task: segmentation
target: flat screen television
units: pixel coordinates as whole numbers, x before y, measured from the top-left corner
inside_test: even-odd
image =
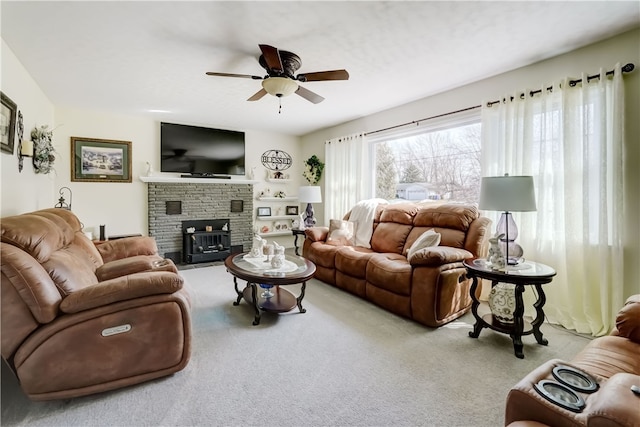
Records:
[[[196,176],[212,176],[217,175],[224,176],[245,175],[245,136],[244,132],[161,122],[161,172],[173,172],[186,173]]]

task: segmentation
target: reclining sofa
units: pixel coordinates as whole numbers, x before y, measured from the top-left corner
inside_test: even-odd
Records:
[[[544,426],[565,427],[587,426],[592,427],[623,427],[640,426],[640,396],[632,391],[632,386],[640,387],[640,294],[629,297],[616,317],[616,326],[610,335],[594,339],[568,363],[555,358],[543,364],[524,377],[508,393],[505,412],[505,425],[512,427],[540,427]],[[580,374],[585,374],[598,385],[589,388],[584,380],[569,381],[568,392],[556,375],[565,368],[578,370]],[[538,390],[545,382],[550,395],[556,395],[575,405],[565,407],[550,400]]]
[[[190,297],[174,264],[158,255],[155,241],[148,237],[133,237],[110,241],[97,246],[82,233],[80,221],[72,212],[64,209],[52,208],[1,219],[0,261],[1,265],[1,353],[4,360],[15,374],[25,394],[32,400],[65,399],[114,389],[172,374],[184,368],[189,361],[191,349]]]
[[[418,203],[404,202],[395,204],[378,204],[373,217],[370,248],[342,242],[331,241],[328,227],[313,227],[305,230],[306,237],[303,247],[303,256],[316,264],[315,278],[363,298],[394,313],[431,327],[438,327],[465,314],[471,307],[470,288],[471,280],[467,278],[462,261],[468,258],[486,256],[490,219],[480,216],[476,206],[432,202]],[[418,250],[408,258],[409,250],[424,232],[440,234],[440,244]],[[343,219],[347,220],[352,216],[348,212]],[[364,224],[355,224],[356,229]]]

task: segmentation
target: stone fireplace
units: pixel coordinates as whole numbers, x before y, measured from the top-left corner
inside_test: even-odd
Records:
[[[154,237],[158,246],[159,254],[178,263],[183,263],[186,258],[183,237],[184,233],[183,222],[203,220],[222,220],[228,223],[228,237],[230,244],[229,253],[241,252],[252,245],[253,227],[253,183],[218,183],[208,179],[179,179],[160,181],[150,177],[145,179],[148,185],[148,212],[149,236]],[[203,262],[207,256],[191,256],[192,262]],[[213,249],[207,249],[206,253],[213,253]]]

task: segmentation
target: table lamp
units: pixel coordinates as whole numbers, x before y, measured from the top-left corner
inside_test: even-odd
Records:
[[[479,207],[482,210],[503,211],[496,228],[496,235],[504,234],[501,240],[505,255],[506,265],[516,265],[523,255],[523,248],[514,242],[518,235],[518,229],[512,216],[511,212],[527,212],[536,210],[535,192],[532,176],[510,176],[506,173],[504,176],[492,177],[483,177],[481,183]]]
[[[306,227],[311,227],[316,224],[316,220],[314,216],[314,211],[311,203],[322,203],[321,190],[319,186],[303,186],[299,188],[298,197],[299,201],[303,203],[307,203],[307,206],[305,212],[306,217],[305,218],[304,223]]]

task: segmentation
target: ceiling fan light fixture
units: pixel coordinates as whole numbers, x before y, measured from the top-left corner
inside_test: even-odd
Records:
[[[294,93],[298,88],[298,84],[293,80],[289,78],[283,77],[270,77],[262,80],[262,85],[266,92],[274,96],[279,97],[283,97],[288,96]]]

